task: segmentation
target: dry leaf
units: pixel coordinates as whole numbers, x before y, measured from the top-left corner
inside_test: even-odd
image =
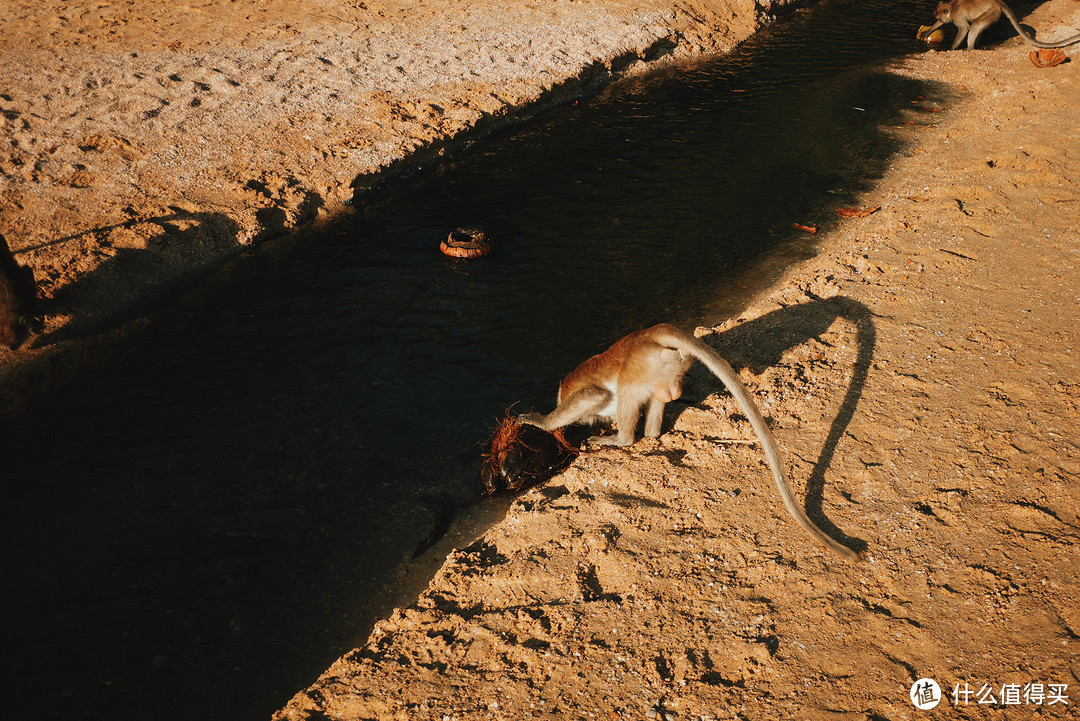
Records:
[[[797,223],[792,223],[792,227],[795,229],[801,230],[814,235],[817,231],[817,226],[809,226]]]
[[[853,217],[859,218],[866,217],[874,213],[880,209],[880,206],[872,208],[840,208],[836,210],[837,214],[841,216],[850,218]]]

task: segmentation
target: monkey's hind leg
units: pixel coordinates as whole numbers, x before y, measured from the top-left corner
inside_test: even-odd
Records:
[[[987,12],[975,19],[971,24],[967,34],[967,50],[973,50],[980,34],[995,21],[1001,14],[995,14],[991,12]]]
[[[644,429],[644,436],[650,438],[656,438],[660,436],[662,428],[663,412],[666,404],[653,396],[649,401],[646,410],[646,417]]]
[[[624,388],[618,395],[616,417],[617,435],[595,436],[587,439],[587,443],[624,447],[634,444],[636,428],[640,417],[641,408],[647,401],[643,399],[630,388]],[[661,416],[663,404],[660,402]]]
[[[950,50],[956,50],[960,45],[969,32],[969,25],[966,20],[958,17],[953,20],[957,28],[957,34],[951,46]]]

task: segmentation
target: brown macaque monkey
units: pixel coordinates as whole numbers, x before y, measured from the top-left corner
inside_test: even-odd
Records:
[[[672,325],[661,324],[625,336],[605,351],[585,361],[565,378],[559,388],[557,408],[547,415],[530,413],[520,416],[518,420],[551,431],[573,424],[615,420],[618,435],[593,437],[588,441],[608,445],[627,446],[633,443],[642,407],[646,407],[645,436],[659,437],[665,404],[679,398],[682,392],[682,380],[694,359],[701,361],[728,388],[751,423],[761,443],[781,497],[789,513],[804,530],[843,558],[854,561],[858,554],[827,535],[813,524],[799,505],[786,479],[782,461],[775,439],[753,399],[730,365],[706,344]]]
[[[32,331],[38,329],[39,325],[36,315],[37,311],[36,286],[32,269],[21,265],[15,260],[5,239],[0,234],[0,343],[14,350],[21,346]]]
[[[927,30],[919,35],[920,40],[947,23],[954,23],[957,28],[957,34],[950,49],[957,49],[966,36],[967,40],[967,49],[973,49],[980,34],[1004,14],[1024,40],[1035,47],[1044,48],[1053,48],[1062,47],[1080,41],[1080,35],[1052,43],[1043,43],[1029,36],[1022,28],[1016,16],[1002,0],[952,0],[939,3],[935,11],[936,22]]]

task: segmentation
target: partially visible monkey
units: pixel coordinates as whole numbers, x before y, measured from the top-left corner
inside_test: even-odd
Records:
[[[519,420],[550,431],[572,424],[615,420],[618,435],[592,437],[589,441],[606,445],[627,446],[634,442],[636,428],[643,406],[647,406],[644,433],[649,437],[660,436],[664,405],[681,397],[683,377],[694,359],[701,361],[725,384],[749,419],[761,443],[781,497],[789,513],[804,530],[843,558],[855,561],[859,555],[827,535],[811,522],[799,505],[786,479],[781,458],[774,437],[750,394],[728,363],[703,342],[669,324],[661,324],[631,334],[618,341],[607,350],[585,361],[564,379],[559,389],[557,409],[546,415],[531,413],[520,416]]]
[[[1051,48],[1062,47],[1080,41],[1080,35],[1052,43],[1043,43],[1026,34],[1014,13],[1002,0],[951,0],[939,3],[935,11],[936,22],[927,30],[919,35],[919,39],[923,39],[943,25],[951,22],[957,26],[957,34],[950,49],[957,49],[966,36],[967,40],[967,49],[973,49],[980,34],[1004,14],[1024,40],[1034,46],[1041,48]]]
[[[18,348],[38,325],[36,316],[37,310],[36,285],[32,269],[18,264],[14,258],[4,237],[0,234],[0,344],[6,345],[13,350]]]

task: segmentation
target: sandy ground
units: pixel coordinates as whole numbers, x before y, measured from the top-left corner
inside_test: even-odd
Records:
[[[726,718],[757,719],[1074,718],[1080,699],[1080,430],[1077,318],[1080,282],[1080,65],[1038,70],[1015,39],[988,51],[926,54],[906,61],[895,72],[948,84],[959,99],[939,113],[912,113],[912,125],[894,129],[912,143],[876,189],[856,203],[878,212],[827,228],[819,256],[795,268],[739,318],[702,334],[731,359],[770,417],[811,513],[838,538],[864,551],[861,563],[843,563],[808,539],[784,514],[763,459],[729,397],[714,395],[681,411],[661,439],[582,456],[567,473],[517,499],[503,522],[471,546],[454,552],[417,603],[378,623],[367,644],[344,657],[277,715],[277,719]],[[1052,38],[1080,25],[1080,8],[1074,0],[1053,0],[1026,20]],[[916,711],[908,692],[923,677],[935,679],[946,697],[935,712]]]
[[[525,3],[356,0],[197,0],[186,4],[155,0],[122,3],[67,0],[6,0],[0,19],[0,131],[8,141],[0,145],[0,229],[20,261],[35,267],[48,313],[43,346],[129,319],[133,309],[192,279],[253,242],[307,225],[340,211],[355,193],[398,171],[412,169],[499,126],[590,89],[651,60],[730,48],[753,32],[766,15],[794,4],[793,0],[674,2],[670,0],[539,0]]]
[[[1017,40],[984,51],[924,54],[892,71],[945,84],[957,100],[892,130],[910,143],[875,190],[853,203],[879,211],[820,229],[819,256],[792,269],[738,319],[700,333],[732,361],[769,416],[810,514],[831,534],[864,553],[860,563],[841,562],[810,540],[786,517],[746,422],[699,372],[687,407],[673,411],[663,438],[582,456],[564,475],[517,498],[504,521],[471,546],[454,552],[415,604],[378,623],[366,645],[345,656],[276,715],[280,719],[652,718],[897,719],[919,717],[907,694],[917,678],[936,678],[946,697],[930,718],[1068,718],[1080,703],[1080,455],[1077,309],[1080,293],[1080,65],[1035,69]],[[519,114],[517,106],[544,107],[665,53],[676,56],[728,48],[755,28],[761,11],[755,4],[540,0],[511,9],[481,0],[448,14],[444,3],[309,0],[303,22],[286,0],[178,4],[144,0],[130,4],[9,0],[0,19],[0,119],[7,142],[0,147],[0,231],[41,280],[47,327],[32,347],[0,356],[4,371],[26,367],[124,319],[145,299],[197,276],[254,241],[326,218],[385,171],[416,166]],[[1077,0],[1050,0],[1025,20],[1050,39],[1080,29]],[[7,394],[20,392],[17,373],[7,373]]]

